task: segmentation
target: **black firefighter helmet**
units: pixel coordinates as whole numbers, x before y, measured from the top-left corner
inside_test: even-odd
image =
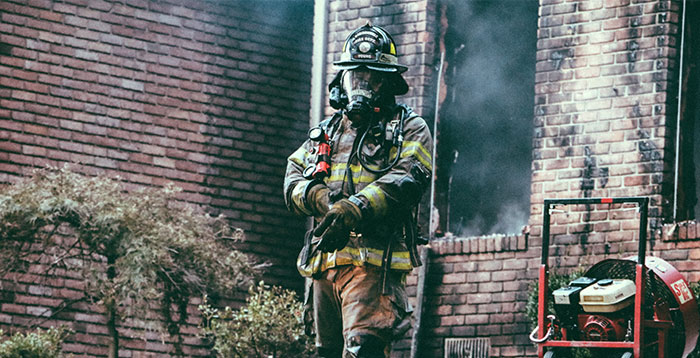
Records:
[[[344,71],[364,67],[370,70],[378,71],[386,73],[390,79],[388,91],[389,95],[402,95],[408,92],[408,85],[401,75],[404,72],[409,68],[398,63],[398,57],[395,43],[391,35],[382,28],[378,26],[374,26],[368,23],[352,32],[346,39],[343,46],[341,56],[339,61],[333,63],[340,70],[329,86],[329,90],[339,87],[342,74]]]

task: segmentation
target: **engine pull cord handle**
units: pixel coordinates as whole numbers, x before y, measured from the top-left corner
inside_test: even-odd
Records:
[[[542,343],[548,340],[551,336],[553,332],[554,328],[554,320],[557,318],[553,315],[548,315],[547,317],[550,321],[550,325],[547,332],[544,336],[544,337],[540,339],[536,338],[537,336],[537,331],[539,330],[539,326],[535,327],[535,328],[531,333],[529,337],[530,340],[535,343]]]

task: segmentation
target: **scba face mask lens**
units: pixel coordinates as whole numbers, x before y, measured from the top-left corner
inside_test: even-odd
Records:
[[[346,107],[347,113],[351,120],[355,120],[374,112],[374,108],[378,105],[379,99],[379,94],[384,82],[384,74],[380,72],[363,69],[348,70],[343,76],[342,83],[343,89],[348,98],[348,104]]]

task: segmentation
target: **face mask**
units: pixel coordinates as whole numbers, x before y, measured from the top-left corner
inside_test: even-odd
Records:
[[[384,74],[380,72],[360,68],[346,71],[343,75],[342,82],[342,87],[348,98],[348,103],[346,107],[348,117],[354,122],[366,120],[366,118],[377,110],[380,103],[380,94],[384,81]]]

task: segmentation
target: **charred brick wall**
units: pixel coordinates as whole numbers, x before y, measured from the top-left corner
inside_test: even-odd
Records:
[[[659,228],[664,209],[668,209],[668,164],[672,161],[673,153],[669,151],[672,131],[666,125],[672,122],[673,109],[675,64],[677,60],[678,4],[668,1],[632,2],[622,1],[554,2],[542,5],[539,30],[536,94],[532,203],[533,220],[537,221],[543,197],[650,196],[652,203],[651,228]]]
[[[698,281],[700,274],[692,261],[700,245],[694,222],[672,225],[672,216],[675,149],[675,129],[679,67],[680,22],[681,2],[616,0],[575,2],[553,1],[541,2],[538,39],[535,111],[535,126],[531,220],[534,238],[540,235],[543,198],[648,196],[651,200],[649,225],[653,254],[670,261],[692,281]],[[635,215],[597,216],[587,213],[588,208],[573,208],[574,214],[560,222],[565,224],[557,235],[573,237],[573,243],[588,247],[581,255],[605,255],[630,251],[625,243],[636,238]],[[580,260],[561,260],[564,266],[578,265]],[[590,236],[582,232],[589,229],[595,233]],[[530,243],[537,246],[540,240],[534,239]]]
[[[431,243],[432,256],[424,291],[426,297],[423,321],[422,354],[442,357],[445,338],[489,337],[492,357],[512,357],[535,356],[535,347],[527,338],[531,328],[525,309],[529,287],[536,281],[540,258],[544,198],[565,198],[647,196],[651,199],[649,228],[650,254],[667,260],[692,283],[700,280],[697,263],[700,247],[697,221],[673,223],[670,217],[672,199],[676,98],[680,33],[680,2],[617,0],[584,1],[540,0],[535,90],[531,206],[528,232],[520,236],[495,236],[442,240]],[[635,210],[610,205],[560,207],[552,216],[552,246],[550,250],[552,273],[567,273],[577,269],[585,269],[605,258],[621,258],[636,253],[639,215]],[[400,351],[408,346],[407,338],[397,346]],[[408,280],[412,286],[417,281],[415,275]],[[405,350],[395,355],[408,356]]]
[[[128,188],[163,185],[170,182],[184,189],[181,199],[203,207],[210,213],[229,216],[232,225],[245,230],[246,239],[239,248],[271,264],[265,275],[265,281],[299,289],[302,285],[293,265],[301,240],[291,240],[303,236],[304,222],[290,215],[284,206],[281,190],[286,158],[303,140],[308,127],[313,3],[279,2],[272,6],[240,1],[78,1],[0,1],[0,182],[9,183],[39,167],[69,164],[75,172],[122,177]],[[32,284],[37,277],[24,277],[15,286],[5,283],[0,318],[3,325],[22,326],[36,320],[44,311],[38,307],[57,305],[56,298],[74,299],[77,293],[69,276],[52,279],[44,290]],[[68,351],[85,356],[105,355],[104,317],[82,305],[62,317],[78,332],[74,342],[67,346]],[[159,343],[158,336],[149,341],[129,340],[125,330],[124,356],[170,356],[172,345]],[[189,349],[186,356],[203,356],[209,353],[198,349],[194,325],[185,330]]]

